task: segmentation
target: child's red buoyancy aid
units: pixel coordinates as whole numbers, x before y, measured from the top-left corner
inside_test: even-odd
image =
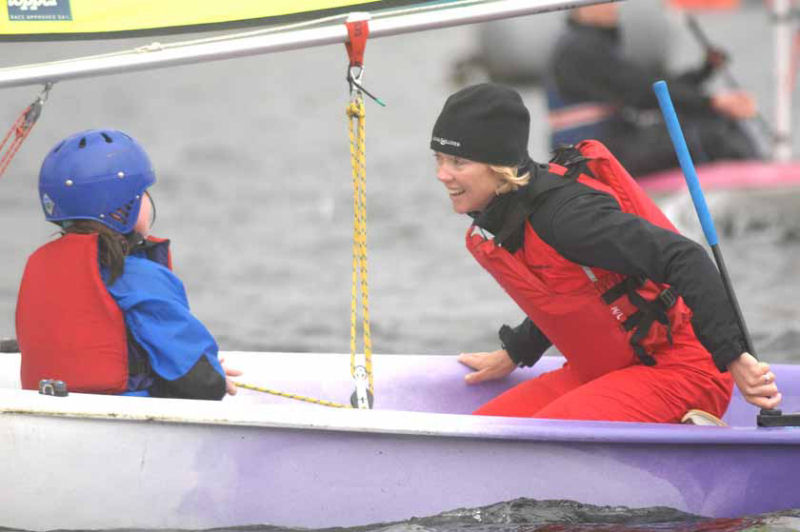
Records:
[[[586,381],[640,361],[648,365],[656,364],[657,351],[671,343],[671,331],[687,325],[692,314],[681,298],[676,297],[668,286],[643,279],[634,279],[611,271],[583,266],[570,261],[558,253],[538,236],[526,219],[524,246],[512,254],[470,229],[467,234],[467,247],[479,263],[489,272],[567,359],[575,371]],[[677,232],[673,225],[607,149],[599,141],[582,141],[576,147],[588,161],[587,166],[596,178],[582,174],[576,179],[581,183],[609,194],[617,200],[623,212],[635,214],[662,228]],[[551,163],[550,172],[561,175],[566,174],[566,168]]]
[[[41,247],[29,257],[20,286],[16,312],[16,326],[21,355],[21,381],[23,389],[38,389],[40,379],[56,379],[64,381],[71,392],[115,394],[124,392],[127,387],[129,366],[126,328],[122,312],[106,288],[100,275],[98,256],[98,235],[69,233]]]

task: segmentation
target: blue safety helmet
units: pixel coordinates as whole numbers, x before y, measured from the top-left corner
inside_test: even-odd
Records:
[[[141,146],[133,139],[122,131],[107,129],[93,129],[74,134],[57,144],[44,159],[39,176],[39,195],[46,219],[59,225],[64,221],[83,219],[97,221],[123,234],[131,232],[137,220],[143,196],[147,188],[155,182],[155,176],[150,160]]]

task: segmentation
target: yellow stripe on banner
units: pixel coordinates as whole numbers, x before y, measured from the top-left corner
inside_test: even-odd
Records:
[[[394,2],[390,0],[236,0],[232,1],[212,0],[0,0],[0,37],[55,34],[84,34],[147,31],[192,26],[221,24],[308,14],[358,6],[372,9],[410,2]]]

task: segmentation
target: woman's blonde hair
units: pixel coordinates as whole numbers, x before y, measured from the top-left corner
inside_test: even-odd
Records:
[[[494,173],[501,180],[501,184],[497,187],[496,194],[500,195],[508,192],[515,191],[521,186],[528,184],[530,180],[530,172],[526,172],[526,173],[518,177],[518,168],[516,167],[489,165],[490,168]]]

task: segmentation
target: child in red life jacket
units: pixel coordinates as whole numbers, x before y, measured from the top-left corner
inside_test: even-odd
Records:
[[[465,377],[470,384],[505,376],[518,366],[532,366],[549,346],[555,345],[567,360],[563,367],[520,384],[478,409],[475,414],[571,419],[653,422],[677,422],[689,409],[702,409],[721,418],[728,406],[734,381],[749,402],[763,408],[774,408],[782,399],[769,366],[744,351],[744,341],[716,268],[702,247],[681,235],[603,145],[593,140],[559,151],[550,166],[534,163],[528,156],[529,113],[517,92],[492,83],[465,88],[448,98],[434,126],[430,146],[437,160],[437,178],[447,189],[455,211],[474,217],[465,239],[470,252],[528,315],[520,326],[500,328],[501,349],[493,352],[462,354],[458,360],[475,370]]]
[[[137,142],[121,131],[100,129],[79,132],[58,143],[45,158],[39,175],[39,195],[46,219],[62,227],[62,236],[36,250],[28,260],[19,290],[16,318],[17,336],[21,353],[21,380],[23,388],[36,390],[40,379],[62,379],[70,391],[76,392],[207,399],[220,399],[227,393],[235,394],[235,386],[227,377],[240,373],[220,366],[217,343],[205,327],[190,312],[183,285],[171,270],[168,241],[148,236],[156,214],[148,189],[156,180],[149,157]]]

